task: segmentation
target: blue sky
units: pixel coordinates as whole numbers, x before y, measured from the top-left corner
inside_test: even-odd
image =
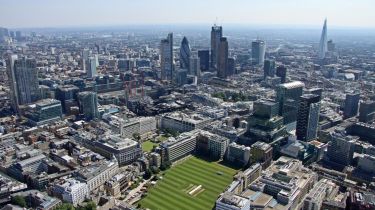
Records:
[[[0,0],[0,26],[12,28],[17,27],[58,27],[81,26],[105,26],[149,24],[177,24],[181,23],[196,24],[213,24],[215,21],[220,24],[269,25],[321,26],[326,16],[330,26],[351,27],[368,27],[375,28],[375,0],[58,0]]]

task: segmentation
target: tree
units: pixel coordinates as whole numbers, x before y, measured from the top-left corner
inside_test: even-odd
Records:
[[[136,132],[137,133],[133,133],[133,138],[139,142],[141,138],[140,134]]]
[[[144,174],[143,178],[147,180],[151,178],[152,174],[152,172],[149,168],[147,169],[146,170]]]
[[[64,203],[62,204],[55,209],[57,210],[75,210],[74,206],[72,204],[68,203]]]
[[[21,207],[27,207],[26,201],[24,197],[19,195],[17,195],[11,198],[11,203],[15,205],[17,205]]]

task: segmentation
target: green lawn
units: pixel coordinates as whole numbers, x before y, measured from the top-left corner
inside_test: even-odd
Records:
[[[142,150],[146,152],[150,152],[153,148],[154,145],[158,146],[157,145],[159,144],[155,143],[154,143],[150,141],[146,141],[142,143]]]
[[[236,170],[227,167],[214,162],[209,162],[195,157],[191,157],[168,170],[165,174],[162,180],[158,181],[157,185],[149,190],[148,194],[144,199],[140,201],[140,205],[144,208],[148,208],[154,210],[175,210],[180,209],[203,210],[211,210],[214,206],[216,200],[219,194],[223,192],[228,185],[232,182]],[[193,195],[189,195],[189,191],[202,184],[202,189]]]

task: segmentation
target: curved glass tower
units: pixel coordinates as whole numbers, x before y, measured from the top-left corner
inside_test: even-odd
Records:
[[[318,55],[320,59],[324,59],[325,57],[325,55],[327,51],[327,19],[325,19],[323,27],[321,36],[319,46],[319,55]]]
[[[190,58],[191,52],[189,43],[186,37],[184,37],[181,43],[180,52],[180,64],[181,68],[189,69]]]

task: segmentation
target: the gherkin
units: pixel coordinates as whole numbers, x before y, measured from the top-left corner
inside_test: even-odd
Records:
[[[188,41],[186,37],[184,37],[181,43],[180,52],[180,64],[181,68],[189,69],[189,64],[191,53],[190,46]]]

